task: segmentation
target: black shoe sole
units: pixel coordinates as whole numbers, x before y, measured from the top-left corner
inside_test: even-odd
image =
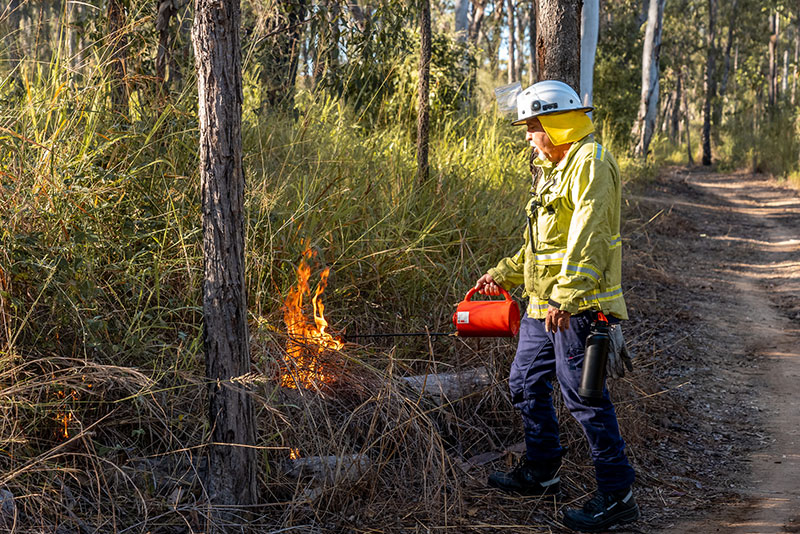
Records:
[[[634,522],[639,519],[640,515],[638,504],[636,506],[627,510],[623,510],[616,514],[608,517],[602,521],[596,524],[590,524],[574,522],[566,514],[563,518],[564,525],[573,530],[584,532],[602,532],[613,526],[622,525]]]

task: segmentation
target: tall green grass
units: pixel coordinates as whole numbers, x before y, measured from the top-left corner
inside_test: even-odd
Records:
[[[129,117],[109,113],[108,83],[101,68],[80,83],[55,58],[50,65],[27,63],[0,82],[0,247],[0,342],[0,399],[4,404],[0,429],[4,483],[17,496],[55,485],[84,496],[73,513],[83,520],[96,515],[132,528],[149,529],[148,514],[168,514],[171,522],[197,511],[203,495],[196,483],[181,478],[177,512],[154,484],[139,479],[162,469],[203,469],[193,451],[201,452],[209,431],[205,425],[201,302],[202,270],[195,96],[192,90],[146,106],[154,91],[135,89]],[[519,245],[523,202],[528,193],[527,150],[520,133],[492,113],[441,121],[433,133],[431,179],[427,184],[415,184],[415,143],[402,123],[376,129],[342,102],[321,94],[301,93],[297,118],[280,114],[257,116],[255,102],[246,101],[243,132],[246,181],[246,270],[255,374],[246,379],[259,405],[260,439],[266,470],[260,478],[275,498],[288,499],[304,491],[281,483],[278,466],[291,445],[307,455],[365,451],[378,460],[367,485],[352,494],[350,485],[330,489],[329,498],[345,503],[365,497],[381,506],[397,478],[422,473],[420,514],[447,514],[459,500],[446,494],[454,479],[447,441],[459,436],[475,444],[492,438],[469,404],[447,407],[448,416],[473,422],[441,433],[439,412],[394,384],[393,375],[449,369],[470,360],[475,365],[504,345],[490,344],[481,353],[449,343],[434,359],[425,338],[400,345],[349,346],[342,357],[344,393],[331,398],[277,391],[272,380],[283,351],[282,301],[296,279],[296,267],[307,244],[318,253],[313,283],[324,265],[333,272],[324,300],[332,334],[451,329],[452,308],[481,273]],[[24,512],[52,526],[70,517],[57,490],[26,501]],[[293,524],[294,519],[266,514],[263,525]],[[503,399],[494,394],[480,402],[496,412]],[[67,441],[59,436],[63,414],[69,414]],[[315,513],[339,509],[326,500]],[[295,508],[306,519],[300,498]],[[70,474],[91,473],[90,480]]]

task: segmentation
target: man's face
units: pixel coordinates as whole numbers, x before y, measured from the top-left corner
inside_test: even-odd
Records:
[[[548,153],[551,153],[554,146],[543,128],[539,119],[537,118],[531,118],[526,122],[527,128],[525,139],[527,140],[532,147],[536,148],[540,156],[547,156]]]
[[[566,153],[569,148],[570,144],[561,145],[555,146],[543,128],[538,118],[531,118],[526,121],[527,129],[525,138],[532,147],[536,148],[540,157],[544,157],[552,162],[556,163],[560,161]]]

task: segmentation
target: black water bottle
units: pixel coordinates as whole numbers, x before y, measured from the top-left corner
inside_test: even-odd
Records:
[[[603,394],[605,373],[610,342],[609,329],[609,322],[599,319],[593,323],[587,338],[580,386],[578,392],[581,397],[595,399],[602,398]]]

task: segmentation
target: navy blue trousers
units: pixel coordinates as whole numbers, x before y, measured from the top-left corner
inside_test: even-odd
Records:
[[[634,472],[624,452],[625,444],[621,437],[615,411],[605,387],[602,399],[583,399],[578,395],[583,363],[585,344],[592,322],[591,311],[571,316],[569,329],[565,332],[549,333],[545,331],[544,320],[532,319],[525,314],[522,318],[516,355],[511,367],[509,382],[512,403],[521,413],[524,426],[527,455],[530,460],[544,460],[560,457],[564,451],[560,444],[558,423],[552,400],[552,379],[557,377],[565,404],[572,415],[582,426],[591,449],[598,489],[608,492],[626,489],[634,482]]]

